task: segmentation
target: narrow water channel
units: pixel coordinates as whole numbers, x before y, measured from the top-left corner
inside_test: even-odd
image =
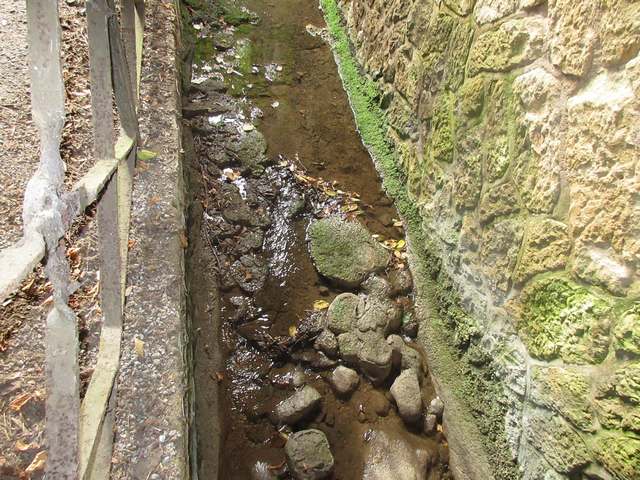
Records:
[[[385,243],[393,260],[381,276],[388,279],[407,269],[402,250],[403,227],[391,202],[385,195],[373,163],[360,140],[330,49],[321,35],[323,17],[315,0],[247,0],[232,5],[227,24],[193,14],[198,38],[193,63],[192,86],[187,93],[184,113],[188,150],[192,150],[191,181],[197,208],[191,208],[190,284],[194,337],[195,424],[198,478],[231,480],[292,478],[286,466],[284,446],[290,433],[311,428],[325,432],[335,463],[330,479],[383,479],[365,465],[373,459],[395,454],[373,451],[369,441],[380,431],[392,440],[388,446],[420,453],[399,462],[420,461],[424,476],[403,476],[401,465],[394,479],[448,478],[446,441],[439,426],[425,433],[422,422],[408,427],[398,414],[389,389],[399,367],[384,381],[374,385],[362,375],[357,389],[348,397],[337,397],[330,383],[331,372],[342,360],[339,355],[327,355],[313,346],[326,316],[326,307],[345,290],[318,274],[309,253],[307,233],[310,221],[336,214],[361,223],[381,242]],[[322,395],[319,407],[291,426],[273,419],[276,406],[304,385],[312,386]],[[392,298],[404,312],[404,342],[417,349],[411,340],[411,293],[399,292]],[[425,368],[420,382],[425,407],[435,395]],[[381,462],[398,463],[382,457]]]

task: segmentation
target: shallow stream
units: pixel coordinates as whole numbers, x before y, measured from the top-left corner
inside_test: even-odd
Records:
[[[399,370],[375,386],[362,374],[358,388],[349,398],[337,398],[329,381],[332,370],[342,362],[338,355],[332,358],[314,349],[314,322],[322,322],[328,306],[336,296],[345,291],[317,273],[309,253],[306,234],[310,222],[333,213],[363,223],[379,242],[384,242],[393,260],[382,276],[406,269],[402,225],[390,200],[385,195],[373,163],[359,137],[330,49],[320,32],[325,23],[316,2],[309,0],[247,0],[234,6],[234,26],[205,20],[194,23],[198,38],[193,65],[193,83],[185,109],[185,122],[193,134],[196,171],[201,175],[196,225],[211,256],[212,267],[192,263],[190,268],[211,268],[222,294],[203,307],[206,276],[191,275],[195,333],[194,368],[198,470],[200,479],[243,479],[288,478],[284,448],[289,433],[311,427],[326,433],[335,461],[333,479],[365,479],[365,464],[373,458],[368,444],[375,432],[385,432],[398,448],[421,452],[425,479],[448,478],[446,441],[439,428],[425,434],[421,423],[408,428],[398,414],[388,389]],[[321,407],[293,426],[283,426],[273,419],[274,408],[303,384],[311,385],[322,395]],[[412,298],[404,292],[393,297],[403,312],[404,340],[413,347],[410,329]],[[425,406],[436,396],[425,369],[421,389]]]

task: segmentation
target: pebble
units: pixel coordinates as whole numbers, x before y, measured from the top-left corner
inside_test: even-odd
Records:
[[[438,417],[439,419],[442,415],[444,410],[444,402],[438,397],[437,397],[432,400],[431,401],[428,407],[427,412],[427,413],[432,414]]]
[[[346,396],[351,394],[358,386],[360,379],[358,374],[355,370],[342,366],[338,366],[333,372],[331,376],[331,383],[338,394]]]
[[[403,420],[408,424],[414,424],[420,419],[422,412],[422,401],[420,387],[417,374],[414,369],[406,369],[396,379],[391,387],[390,391],[398,407],[399,413]]]
[[[317,390],[310,386],[305,386],[286,399],[279,403],[275,408],[273,416],[278,423],[293,425],[306,417],[315,411],[321,402],[321,395]]]
[[[332,474],[334,466],[334,459],[326,436],[322,431],[314,429],[310,429],[297,432],[290,435],[285,446],[285,453],[290,471],[294,478],[298,480],[320,480],[328,477]]]

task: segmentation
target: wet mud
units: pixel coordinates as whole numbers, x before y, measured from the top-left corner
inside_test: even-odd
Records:
[[[289,434],[309,427],[325,432],[335,461],[332,479],[361,479],[370,458],[370,443],[376,432],[403,439],[402,446],[426,453],[424,479],[449,478],[446,441],[439,426],[425,433],[422,424],[406,427],[388,390],[400,370],[397,366],[385,382],[375,385],[361,375],[359,386],[349,398],[336,396],[328,377],[343,360],[312,347],[326,320],[326,307],[344,290],[319,275],[309,255],[307,232],[310,222],[334,214],[362,223],[388,250],[393,262],[379,275],[392,279],[396,273],[406,269],[402,225],[393,206],[382,190],[380,179],[358,136],[330,49],[319,33],[324,23],[316,2],[304,0],[246,0],[209,15],[190,10],[196,40],[190,84],[184,93],[184,132],[186,182],[191,190],[187,261],[195,401],[194,442],[197,464],[193,465],[200,479],[244,479],[290,478],[283,449]],[[312,386],[322,395],[320,408],[291,427],[274,420],[274,408],[304,384]],[[411,319],[412,295],[400,292],[392,297],[403,311],[402,335],[409,346],[417,328]],[[420,381],[425,408],[435,395],[426,370]]]

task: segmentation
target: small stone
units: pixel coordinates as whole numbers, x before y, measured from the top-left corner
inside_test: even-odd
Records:
[[[383,333],[387,335],[396,331],[400,328],[401,312],[396,303],[386,298],[371,295],[365,300],[364,309],[359,317],[357,321],[357,327],[361,332],[376,331]]]
[[[358,374],[355,370],[342,366],[338,366],[333,372],[331,378],[331,383],[338,394],[346,396],[352,393],[358,386],[360,379]]]
[[[438,420],[436,415],[434,414],[428,413],[426,416],[425,414],[423,428],[425,434],[432,434],[435,432]]]
[[[363,373],[374,383],[382,383],[388,376],[391,371],[392,363],[392,349],[384,340],[383,336],[377,332],[357,333],[362,342],[361,347],[358,352],[358,364]]]
[[[410,369],[414,369],[419,379],[420,379],[424,372],[421,354],[416,350],[405,343],[403,339],[398,335],[391,335],[387,338],[387,342],[393,350],[393,364],[403,370]]]
[[[391,286],[391,294],[395,296],[409,293],[411,291],[413,284],[411,273],[406,268],[401,270],[394,270],[389,274],[389,279]]]
[[[306,417],[314,411],[319,405],[321,400],[321,396],[317,390],[310,386],[305,386],[288,398],[281,402],[275,407],[274,416],[278,423],[293,425]]]
[[[359,297],[351,293],[344,293],[337,296],[330,305],[327,311],[327,325],[330,330],[337,335],[351,331],[358,317],[358,307],[361,301]]]
[[[428,407],[427,413],[435,415],[439,418],[441,418],[444,411],[444,402],[438,397],[437,397],[432,400],[431,401]]]
[[[361,288],[364,293],[378,297],[385,297],[390,295],[391,291],[391,285],[384,278],[377,276],[371,276],[362,283]]]
[[[351,332],[341,334],[337,336],[340,354],[343,360],[350,365],[357,365],[358,357],[362,344],[362,343],[356,334]]]
[[[316,339],[314,343],[314,348],[323,352],[329,357],[333,357],[337,356],[338,352],[338,342],[336,336],[329,330],[325,328]]]
[[[285,454],[287,459],[287,463],[294,478],[298,480],[319,480],[329,477],[333,471],[334,461],[326,435],[322,431],[314,429],[310,429],[297,432],[290,435],[285,446]]]
[[[422,409],[422,401],[420,387],[416,371],[409,369],[402,372],[396,379],[391,387],[390,391],[398,407],[400,415],[405,422],[409,424],[413,424],[420,420]]]
[[[294,361],[303,363],[308,365],[312,368],[318,370],[323,370],[334,367],[338,363],[334,360],[327,357],[323,352],[319,352],[310,348],[294,352],[291,357]]]

